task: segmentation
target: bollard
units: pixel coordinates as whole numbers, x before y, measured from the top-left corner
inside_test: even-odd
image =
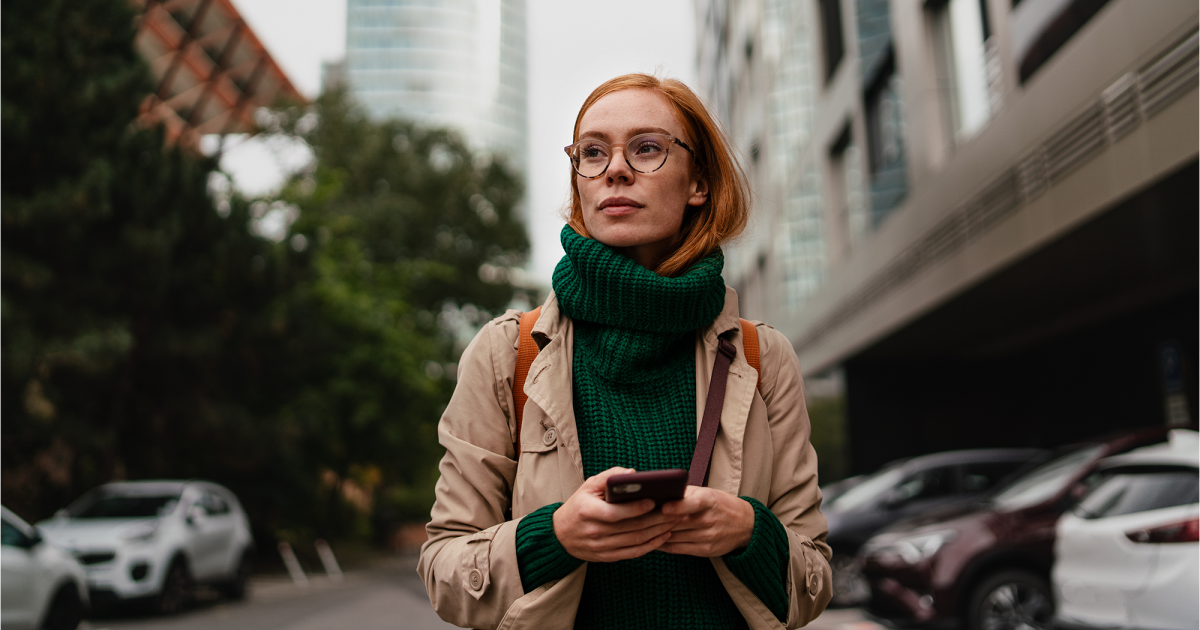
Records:
[[[307,587],[309,583],[308,579],[299,563],[297,558],[290,545],[286,542],[280,542],[278,548],[281,556],[295,585],[302,587]]]
[[[317,539],[314,544],[317,552],[324,566],[326,572],[330,579],[335,582],[340,582],[343,578],[343,574],[337,561],[329,545],[322,539]]]

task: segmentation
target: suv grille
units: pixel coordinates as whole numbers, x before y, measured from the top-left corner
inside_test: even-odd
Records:
[[[76,556],[79,562],[83,565],[90,565],[103,563],[111,561],[115,558],[115,552],[89,552],[87,553],[81,553]]]

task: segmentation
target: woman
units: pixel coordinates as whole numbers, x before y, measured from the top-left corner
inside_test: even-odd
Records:
[[[566,148],[572,163],[572,206],[562,238],[566,255],[554,273],[553,289],[531,334],[540,348],[524,386],[528,399],[518,437],[512,396],[520,313],[510,312],[485,326],[462,356],[457,388],[438,428],[446,451],[419,569],[436,610],[448,622],[476,628],[796,628],[819,616],[830,597],[829,555],[798,360],[785,336],[758,324],[761,376],[745,360],[735,292],[723,285],[721,245],[745,226],[749,199],[745,181],[720,130],[697,97],[681,82],[637,74],[611,79],[589,95],[575,122],[575,143]],[[604,502],[604,481],[614,473],[689,467],[720,337],[731,340],[739,352],[731,364],[707,485],[688,487],[684,498],[656,508],[651,500],[615,505]]]

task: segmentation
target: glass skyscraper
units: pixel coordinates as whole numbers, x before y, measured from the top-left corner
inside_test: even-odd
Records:
[[[506,155],[514,167],[526,172],[527,89],[526,84],[526,25],[525,0],[347,0],[347,51],[343,78],[352,94],[375,118],[402,117],[426,125],[458,128],[471,146]]]

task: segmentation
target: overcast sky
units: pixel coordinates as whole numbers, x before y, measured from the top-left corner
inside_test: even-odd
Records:
[[[569,191],[568,162],[560,148],[570,143],[574,118],[585,97],[604,80],[629,72],[649,72],[680,79],[695,88],[695,20],[692,0],[606,0],[603,4],[578,0],[527,0],[528,31],[529,131],[530,168],[527,197],[529,201],[533,247],[530,269],[534,280],[548,287],[552,270],[563,254],[557,237],[563,223],[559,215]],[[345,51],[345,0],[232,0],[291,81],[304,94],[312,98],[319,91],[321,62],[343,58]],[[252,192],[264,192],[277,183],[286,169],[295,168],[297,157],[284,148],[248,147],[224,163],[233,172],[238,185]],[[600,52],[584,57],[573,54],[584,40]]]

